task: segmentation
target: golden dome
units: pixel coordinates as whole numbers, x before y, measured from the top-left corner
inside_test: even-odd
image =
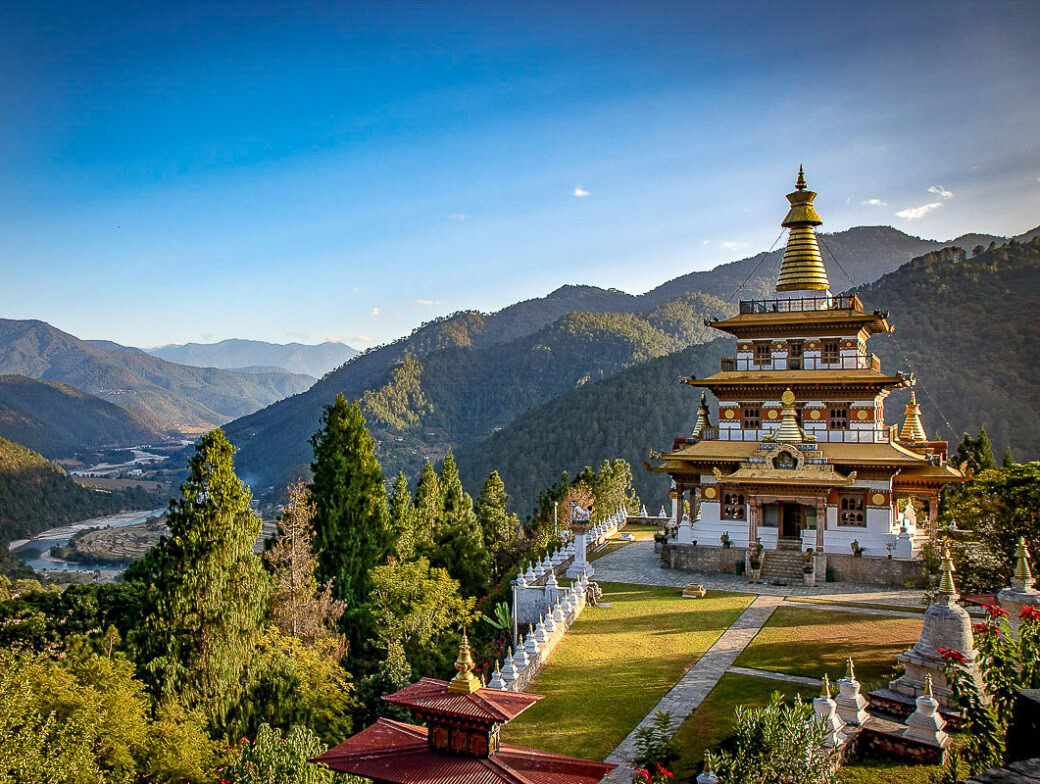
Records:
[[[808,191],[803,170],[800,165],[795,191],[786,196],[791,206],[781,225],[789,230],[788,239],[781,264],[776,287],[776,291],[807,290],[829,290],[829,281],[813,226],[821,225],[822,221],[812,204],[817,193]]]

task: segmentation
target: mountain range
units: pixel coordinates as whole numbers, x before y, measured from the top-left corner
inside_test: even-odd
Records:
[[[971,259],[949,250],[927,253],[870,284],[854,288],[868,311],[878,307],[888,311],[896,332],[872,338],[867,349],[879,356],[886,371],[907,370],[916,374],[918,400],[927,432],[956,445],[964,432],[977,433],[980,426],[986,427],[998,458],[1009,444],[1017,460],[1036,459],[1040,452],[1040,421],[1034,416],[1040,379],[1040,238],[989,250]],[[734,341],[727,336],[640,364],[601,381],[584,385],[521,414],[502,430],[456,452],[458,468],[470,492],[478,492],[483,477],[497,469],[509,490],[514,510],[523,514],[532,508],[539,492],[566,471],[573,476],[587,464],[596,467],[606,458],[623,457],[633,465],[634,486],[653,513],[667,499],[668,479],[640,468],[650,449],[668,449],[674,437],[691,433],[699,396],[696,390],[678,383],[679,377],[703,377],[718,371],[720,357],[733,356]],[[901,423],[909,392],[895,391],[886,402],[887,423]],[[711,400],[712,417],[717,417],[717,405]]]
[[[316,379],[347,362],[360,352],[345,344],[329,340],[316,346],[298,343],[278,344],[252,340],[230,339],[210,344],[197,343],[175,344],[146,349],[147,353],[167,361],[190,366],[244,370],[248,372],[267,372],[278,369],[289,373],[308,375]]]
[[[702,319],[730,313],[738,288],[742,299],[770,293],[782,252],[778,250],[676,278],[640,296],[588,286],[565,286],[542,298],[523,301],[490,315],[468,310],[427,323],[397,341],[365,352],[323,378],[308,391],[229,423],[224,429],[240,449],[235,461],[247,479],[260,488],[275,486],[304,471],[310,459],[309,436],[316,430],[321,411],[338,393],[361,401],[379,445],[379,456],[389,474],[402,469],[413,476],[425,458],[438,459],[449,447],[457,449],[480,442],[534,406],[630,367],[712,338]],[[834,290],[874,281],[918,256],[952,245],[986,245],[1006,239],[977,233],[946,243],[914,237],[889,227],[859,227],[821,237],[829,262]]]
[[[138,350],[109,343],[98,345],[82,340],[41,321],[0,319],[0,374],[25,376],[33,379],[61,382],[126,409],[141,421],[154,422],[158,428],[190,433],[204,431],[308,388],[313,381],[312,377],[279,371],[256,373],[209,368],[196,368],[165,361]]]

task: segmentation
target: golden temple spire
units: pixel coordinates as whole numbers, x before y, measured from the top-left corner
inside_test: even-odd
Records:
[[[1029,562],[1029,554],[1026,545],[1025,537],[1021,536],[1018,542],[1016,553],[1017,560],[1014,575],[1016,587],[1024,591],[1028,591],[1033,583],[1033,578]]]
[[[472,657],[466,632],[463,630],[462,639],[457,660],[454,666],[457,673],[450,683],[448,691],[467,694],[475,692],[481,688],[481,682],[473,673],[474,661]]]
[[[831,697],[831,689],[829,680],[829,676],[825,672],[822,686],[820,697],[828,699]]]
[[[905,410],[905,421],[898,440],[907,443],[918,443],[927,441],[926,434],[920,416],[920,406],[917,404],[915,392],[911,390],[910,399]]]
[[[794,443],[800,443],[804,440],[802,431],[798,424],[794,404],[796,398],[789,387],[783,394],[781,400],[783,404],[781,415],[781,423],[775,435],[773,440],[777,442]]]
[[[706,429],[711,427],[709,416],[709,412],[706,401],[706,393],[702,392],[700,403],[697,414],[697,418],[692,437],[699,438],[703,435]]]
[[[950,602],[957,598],[956,589],[953,578],[954,568],[949,545],[945,549],[941,568],[942,574],[938,592],[944,597],[948,597]]]
[[[852,658],[847,656],[845,679],[850,681],[855,679],[854,667]]]
[[[812,203],[817,193],[808,190],[803,170],[800,165],[795,191],[786,195],[791,206],[781,225],[789,230],[788,240],[781,264],[776,287],[776,291],[821,290],[829,290],[829,281],[815,233],[814,227],[823,224]]]

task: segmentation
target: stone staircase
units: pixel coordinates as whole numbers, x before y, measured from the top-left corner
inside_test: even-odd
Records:
[[[772,584],[781,585],[797,585],[803,583],[803,568],[805,564],[801,550],[801,539],[782,539],[778,541],[777,550],[767,550],[763,552],[763,561],[760,575],[762,579]]]

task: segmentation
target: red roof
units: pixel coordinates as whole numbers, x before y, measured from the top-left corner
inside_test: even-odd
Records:
[[[576,758],[505,744],[490,758],[464,756],[432,749],[428,744],[426,728],[381,718],[377,722],[314,760],[335,770],[394,784],[595,784],[616,765]]]
[[[417,711],[497,723],[503,723],[511,720],[543,697],[539,695],[503,691],[496,689],[482,688],[470,694],[449,691],[449,682],[431,678],[423,678],[415,683],[393,694],[383,697],[386,701]]]

